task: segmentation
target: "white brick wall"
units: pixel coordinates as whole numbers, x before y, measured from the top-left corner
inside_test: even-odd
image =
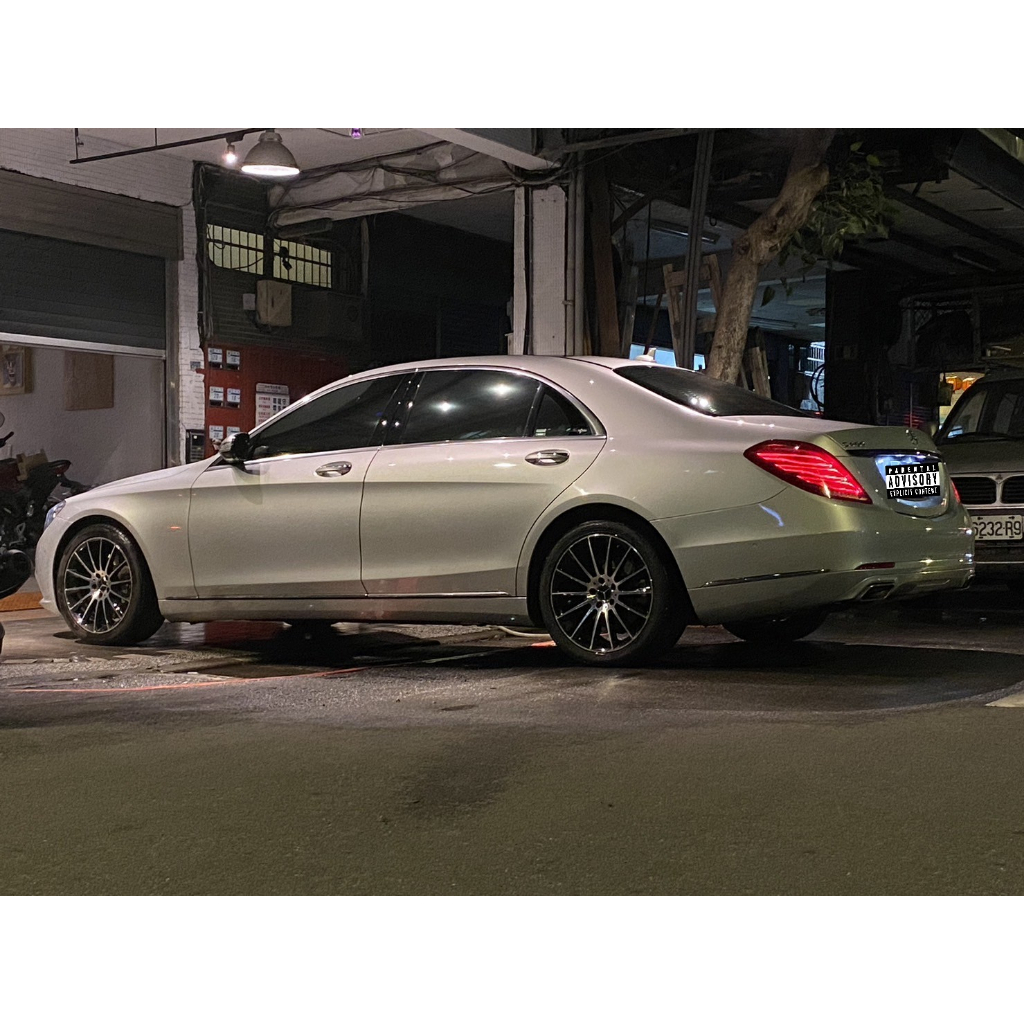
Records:
[[[53,180],[176,206],[183,207],[191,202],[191,160],[169,152],[150,153],[90,164],[70,166],[69,161],[76,158],[73,128],[33,129],[0,128],[0,167]],[[92,156],[116,151],[124,147],[101,139],[86,137],[80,156]]]
[[[76,157],[73,128],[34,129],[0,128],[0,168],[61,182],[175,206],[182,210],[184,256],[178,267],[178,309],[180,374],[179,413],[181,432],[176,451],[173,444],[168,454],[171,463],[180,462],[183,450],[184,430],[188,428],[202,429],[205,421],[205,395],[203,377],[191,368],[191,363],[203,360],[198,333],[198,280],[194,213],[191,204],[192,160],[171,153],[159,152],[82,165],[70,165],[69,161]],[[124,147],[101,139],[86,136],[79,156],[87,156],[116,151]]]

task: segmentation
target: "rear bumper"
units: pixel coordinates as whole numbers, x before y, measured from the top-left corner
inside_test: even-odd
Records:
[[[1019,579],[1024,578],[1024,544],[1016,543],[988,543],[980,542],[976,544],[975,553],[976,574],[979,581],[995,581]]]
[[[789,488],[770,502],[699,515],[656,521],[656,526],[675,555],[698,620],[706,624],[875,600],[893,600],[966,587],[974,576],[974,540],[969,515],[957,504],[939,517],[903,515],[878,507],[832,502]],[[886,568],[859,568],[880,563],[893,564]]]
[[[957,558],[939,563],[904,565],[885,571],[823,571],[805,575],[782,575],[772,578],[747,580],[709,585],[690,593],[698,618],[705,624],[794,612],[816,607],[837,607],[854,603],[870,603],[911,598],[938,591],[963,589],[971,582],[975,571]]]

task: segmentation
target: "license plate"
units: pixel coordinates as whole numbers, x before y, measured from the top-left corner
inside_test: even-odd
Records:
[[[1024,515],[1007,515],[1003,516],[988,516],[972,518],[978,540],[991,541],[1019,541],[1024,540]]]
[[[891,498],[918,500],[940,495],[940,470],[939,461],[910,464],[890,464],[885,466],[886,493]]]

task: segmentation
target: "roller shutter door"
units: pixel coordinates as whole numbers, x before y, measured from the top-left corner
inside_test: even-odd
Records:
[[[58,339],[145,350],[162,356],[166,343],[165,259],[20,232],[0,231],[0,333],[18,336]]]

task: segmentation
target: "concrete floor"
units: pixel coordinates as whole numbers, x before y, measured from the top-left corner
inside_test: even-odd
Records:
[[[143,647],[117,652],[85,647],[63,635],[60,621],[33,611],[3,615],[9,638],[0,669],[0,894],[1024,894],[1024,746],[1020,742],[1024,680],[1024,613],[999,591],[978,591],[944,606],[915,606],[833,617],[811,640],[773,650],[753,648],[714,628],[688,630],[677,650],[651,669],[608,672],[574,666],[543,641],[486,630],[403,627],[341,628],[327,641],[305,639],[275,624],[167,627]]]

